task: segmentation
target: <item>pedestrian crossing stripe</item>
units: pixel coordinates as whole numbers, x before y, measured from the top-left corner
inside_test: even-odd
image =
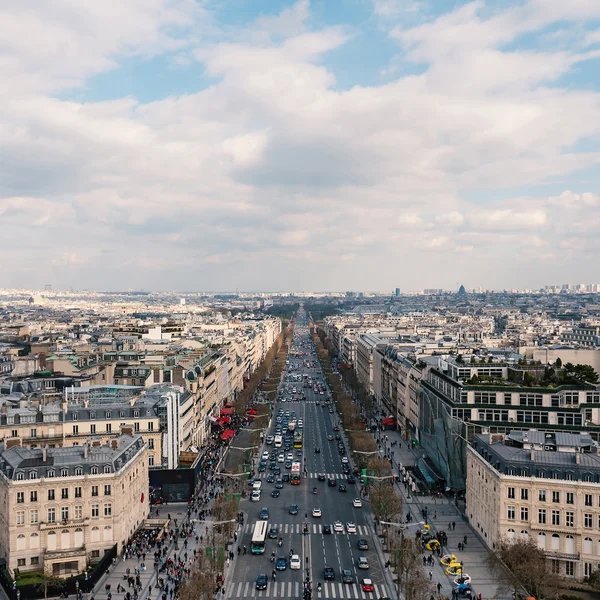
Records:
[[[325,475],[326,479],[341,479],[345,480],[348,476],[347,474],[339,473],[326,473]],[[255,475],[259,479],[266,479],[270,474],[266,472],[262,472]],[[320,473],[314,472],[316,473],[312,473],[307,474],[309,479],[317,479]],[[275,476],[275,480],[281,478],[280,476]]]
[[[226,598],[246,598],[250,597],[269,598],[285,598],[300,597],[304,591],[301,582],[290,582],[268,581],[266,590],[255,590],[255,582],[238,582],[232,581],[226,587]],[[344,584],[340,582],[331,582],[327,581],[321,583],[322,587],[320,596],[316,590],[317,585],[313,584],[313,597],[340,600],[352,599],[359,600],[388,597],[386,586],[379,584],[374,584],[374,592],[364,592],[359,584]]]
[[[269,527],[274,526],[278,527],[278,535],[302,534],[304,527],[303,523],[294,523],[276,524],[269,522]],[[319,523],[309,523],[309,533],[315,534],[315,535],[323,533],[323,524]],[[367,525],[357,525],[357,535],[366,536],[370,535],[370,531]],[[243,531],[244,534],[251,533],[254,529],[254,523],[247,522],[244,526]],[[343,534],[347,533],[345,528],[343,532],[335,532],[333,529],[333,524],[330,524],[332,534]]]

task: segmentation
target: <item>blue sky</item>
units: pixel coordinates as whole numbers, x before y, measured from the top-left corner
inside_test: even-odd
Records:
[[[600,224],[600,4],[595,0],[541,0],[452,2],[420,0],[268,0],[111,0],[84,7],[60,0],[50,5],[39,0],[34,11],[15,4],[0,9],[0,16],[7,25],[0,69],[13,93],[1,99],[3,140],[0,184],[0,209],[10,249],[3,280],[11,287],[40,287],[50,281],[56,287],[228,290],[245,289],[380,290],[454,286],[459,279],[469,287],[534,288],[557,282],[595,282],[600,246],[595,236]]]

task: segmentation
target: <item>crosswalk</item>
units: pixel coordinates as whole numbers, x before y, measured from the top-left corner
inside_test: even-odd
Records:
[[[346,480],[348,476],[347,474],[339,473],[325,473],[325,477],[328,479],[334,479],[338,480],[339,479]],[[270,473],[265,472],[257,473],[256,477],[260,479],[266,479]],[[311,472],[307,474],[309,479],[317,479],[320,473],[316,472]]]
[[[303,533],[304,523],[291,523],[277,524],[269,522],[269,526],[277,526],[280,535],[291,534],[298,534]],[[316,534],[322,534],[323,524],[317,523],[309,523],[309,533]],[[365,525],[357,525],[357,535],[365,536],[370,535],[370,529]],[[254,523],[248,523],[244,524],[243,533],[252,533],[254,527]],[[332,523],[331,525],[331,533],[335,534]],[[345,529],[344,531],[338,533],[346,533]]]
[[[268,598],[300,598],[303,594],[302,584],[298,582],[268,582],[266,590],[255,590],[255,582],[232,582],[226,586],[226,598],[247,598],[251,597]],[[386,586],[379,584],[374,584],[374,592],[364,592],[360,584],[345,584],[338,582],[323,582],[320,596],[314,590],[313,597],[339,600],[358,599],[362,600],[388,597]]]

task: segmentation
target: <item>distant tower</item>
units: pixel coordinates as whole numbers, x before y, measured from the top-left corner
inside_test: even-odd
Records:
[[[181,306],[185,306],[186,303],[186,299],[184,298],[180,298],[180,304]]]
[[[45,291],[51,291],[52,289],[52,285],[50,284],[45,284]]]
[[[395,288],[395,296],[398,297],[400,296],[400,288],[396,287],[398,288]]]
[[[458,292],[458,296],[462,298],[466,298],[467,297],[467,293],[465,288],[464,285],[460,285]]]

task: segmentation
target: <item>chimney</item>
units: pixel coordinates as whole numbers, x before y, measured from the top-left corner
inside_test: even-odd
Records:
[[[535,460],[535,453],[534,449],[531,449],[530,460],[533,461]]]
[[[83,455],[84,459],[88,459],[89,448],[89,444],[87,442],[83,444]]]
[[[575,463],[576,465],[580,465],[581,463],[581,456],[580,452],[576,452],[575,457]]]
[[[0,409],[2,414],[6,414],[7,412],[7,406],[5,402],[3,402]]]
[[[114,449],[118,449],[119,443],[120,442],[116,439],[112,439],[111,442],[111,448]]]
[[[42,459],[45,464],[47,460],[47,446],[45,443],[42,448]]]

